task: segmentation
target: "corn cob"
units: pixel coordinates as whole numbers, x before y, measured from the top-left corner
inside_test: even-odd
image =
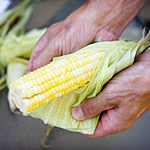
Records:
[[[51,62],[51,63],[26,75],[15,81],[10,85],[10,95],[13,100],[18,108],[23,112],[29,112],[50,101],[56,98],[73,91],[74,90],[84,85],[88,82],[89,82],[93,74],[96,70],[106,52],[102,51],[90,51],[92,52],[87,52],[77,53],[58,60],[58,61]]]

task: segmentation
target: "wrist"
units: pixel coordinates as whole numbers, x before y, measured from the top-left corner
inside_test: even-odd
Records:
[[[149,106],[149,111],[150,109],[150,61],[144,61],[146,62],[143,62],[147,64],[145,68],[146,68],[147,71],[144,78],[143,76],[144,79],[145,84],[146,82],[147,95],[146,94],[147,98],[147,99]]]
[[[119,38],[119,37],[123,31],[132,20],[137,14],[144,5],[145,4],[147,0],[119,0],[121,1],[113,0],[104,0],[106,1],[100,0],[89,0],[86,6],[86,10],[89,18],[97,28],[98,29],[97,31],[99,35],[97,36],[99,36],[105,32],[106,32],[107,35],[109,31],[110,34],[113,34],[116,39]],[[103,34],[102,36],[104,36]]]
[[[90,28],[90,30],[92,30],[95,35],[95,40],[103,40],[101,41],[110,40],[114,40],[118,39],[123,31],[127,26],[140,10],[143,7],[147,0],[118,0],[120,1],[114,0],[88,0],[87,2],[75,11],[65,19],[65,23],[67,27],[73,24],[75,25],[79,23],[86,28]]]
[[[145,52],[137,57],[135,61],[135,65],[139,66],[137,67],[139,68],[135,70],[138,70],[138,73],[135,73],[135,75],[139,74],[140,75],[140,79],[136,81],[139,81],[140,82],[140,86],[135,88],[141,89],[140,90],[140,93],[142,93],[143,101],[145,100],[148,107],[150,110],[150,52],[148,51],[146,52]]]
[[[150,110],[150,61],[140,61],[139,64],[140,66],[141,64],[140,68],[142,68],[141,73],[141,77],[139,81],[140,85],[139,88],[141,92],[141,98],[145,104],[146,104],[148,109]]]

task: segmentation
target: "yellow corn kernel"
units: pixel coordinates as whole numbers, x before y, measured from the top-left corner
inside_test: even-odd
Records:
[[[49,64],[37,70],[26,75],[15,81],[11,84],[10,89],[15,88],[16,89],[11,91],[16,91],[16,96],[14,99],[19,95],[19,97],[22,102],[27,104],[25,105],[20,106],[23,111],[26,112],[31,111],[48,102],[67,93],[72,91],[77,88],[86,84],[90,79],[92,75],[95,71],[97,67],[101,62],[102,57],[106,54],[105,53],[101,51],[102,52],[94,52],[90,51],[92,52],[87,52],[77,53],[74,55],[69,56],[58,60],[59,61],[52,62]],[[14,93],[11,95],[15,95]]]

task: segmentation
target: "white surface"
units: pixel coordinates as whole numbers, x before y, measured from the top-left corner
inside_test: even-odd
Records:
[[[11,3],[11,0],[0,0],[0,16],[3,12],[4,13]]]

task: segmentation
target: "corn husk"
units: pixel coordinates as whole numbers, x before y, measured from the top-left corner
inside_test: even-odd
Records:
[[[15,62],[13,61],[21,62],[27,64],[28,62],[21,58],[29,58],[36,43],[45,31],[45,29],[40,29],[42,30],[33,30],[28,33],[25,35],[19,36],[19,37],[13,34],[12,34],[3,41],[3,43],[0,48],[0,64],[2,67],[6,67],[10,62]]]
[[[11,34],[4,39],[6,40],[3,40],[2,44],[0,47],[0,73],[5,74],[0,77],[0,90],[2,90],[5,86],[6,88],[6,74],[3,73],[4,68],[8,66],[11,63],[16,62],[21,63],[27,66],[28,62],[28,58],[29,59],[33,49],[36,43],[43,34],[44,33],[46,29],[42,29],[38,30],[36,29],[34,29],[32,30],[26,34],[25,35],[17,36],[15,34]],[[13,71],[12,74],[14,73]]]
[[[0,41],[4,38],[6,38],[4,37],[10,34],[8,33],[12,33],[16,35],[21,35],[19,34],[24,33],[24,30],[25,26],[29,19],[30,18],[33,5],[34,4],[40,0],[24,0],[22,3],[11,9],[6,11],[5,13],[0,16]]]
[[[11,9],[8,10],[0,16],[0,91],[4,88],[6,87],[6,73],[5,69],[9,63],[16,62],[20,62],[26,64],[27,64],[28,61],[25,59],[29,59],[30,55],[35,44],[35,43],[40,36],[38,35],[34,37],[22,36],[20,35],[23,35],[25,30],[25,27],[31,15],[32,10],[35,3],[36,3],[41,0],[24,0],[24,1],[15,7]],[[27,49],[25,49],[26,45],[24,44],[27,44]],[[24,49],[22,49],[23,47],[24,45]],[[39,32],[36,33],[39,34]]]
[[[107,53],[99,66],[98,72],[95,72],[95,74],[89,83],[75,90],[74,91],[63,96],[55,99],[33,111],[28,114],[23,114],[25,115],[29,115],[36,118],[42,119],[45,124],[47,124],[55,126],[68,130],[77,132],[81,132],[87,134],[93,134],[95,130],[97,123],[99,119],[99,115],[89,119],[82,121],[78,121],[72,118],[71,113],[71,108],[78,105],[86,98],[91,98],[96,96],[101,90],[104,84],[106,84],[115,74],[133,64],[135,58],[150,46],[150,42],[146,42],[149,40],[150,34],[146,35],[148,36],[142,38],[139,42],[131,41],[125,41],[121,40],[109,42],[98,42],[85,47],[75,53],[80,53],[88,51],[107,51]],[[60,57],[54,59],[54,61],[61,59],[63,57],[67,57],[68,55]]]
[[[18,79],[24,75],[26,70],[27,65],[19,62],[12,62],[11,64],[10,62],[7,68],[7,76],[6,80],[7,82],[7,86],[8,88],[10,84],[14,81]],[[16,109],[16,107],[14,103],[10,97],[9,92],[8,93],[8,100],[10,109],[13,113]]]

